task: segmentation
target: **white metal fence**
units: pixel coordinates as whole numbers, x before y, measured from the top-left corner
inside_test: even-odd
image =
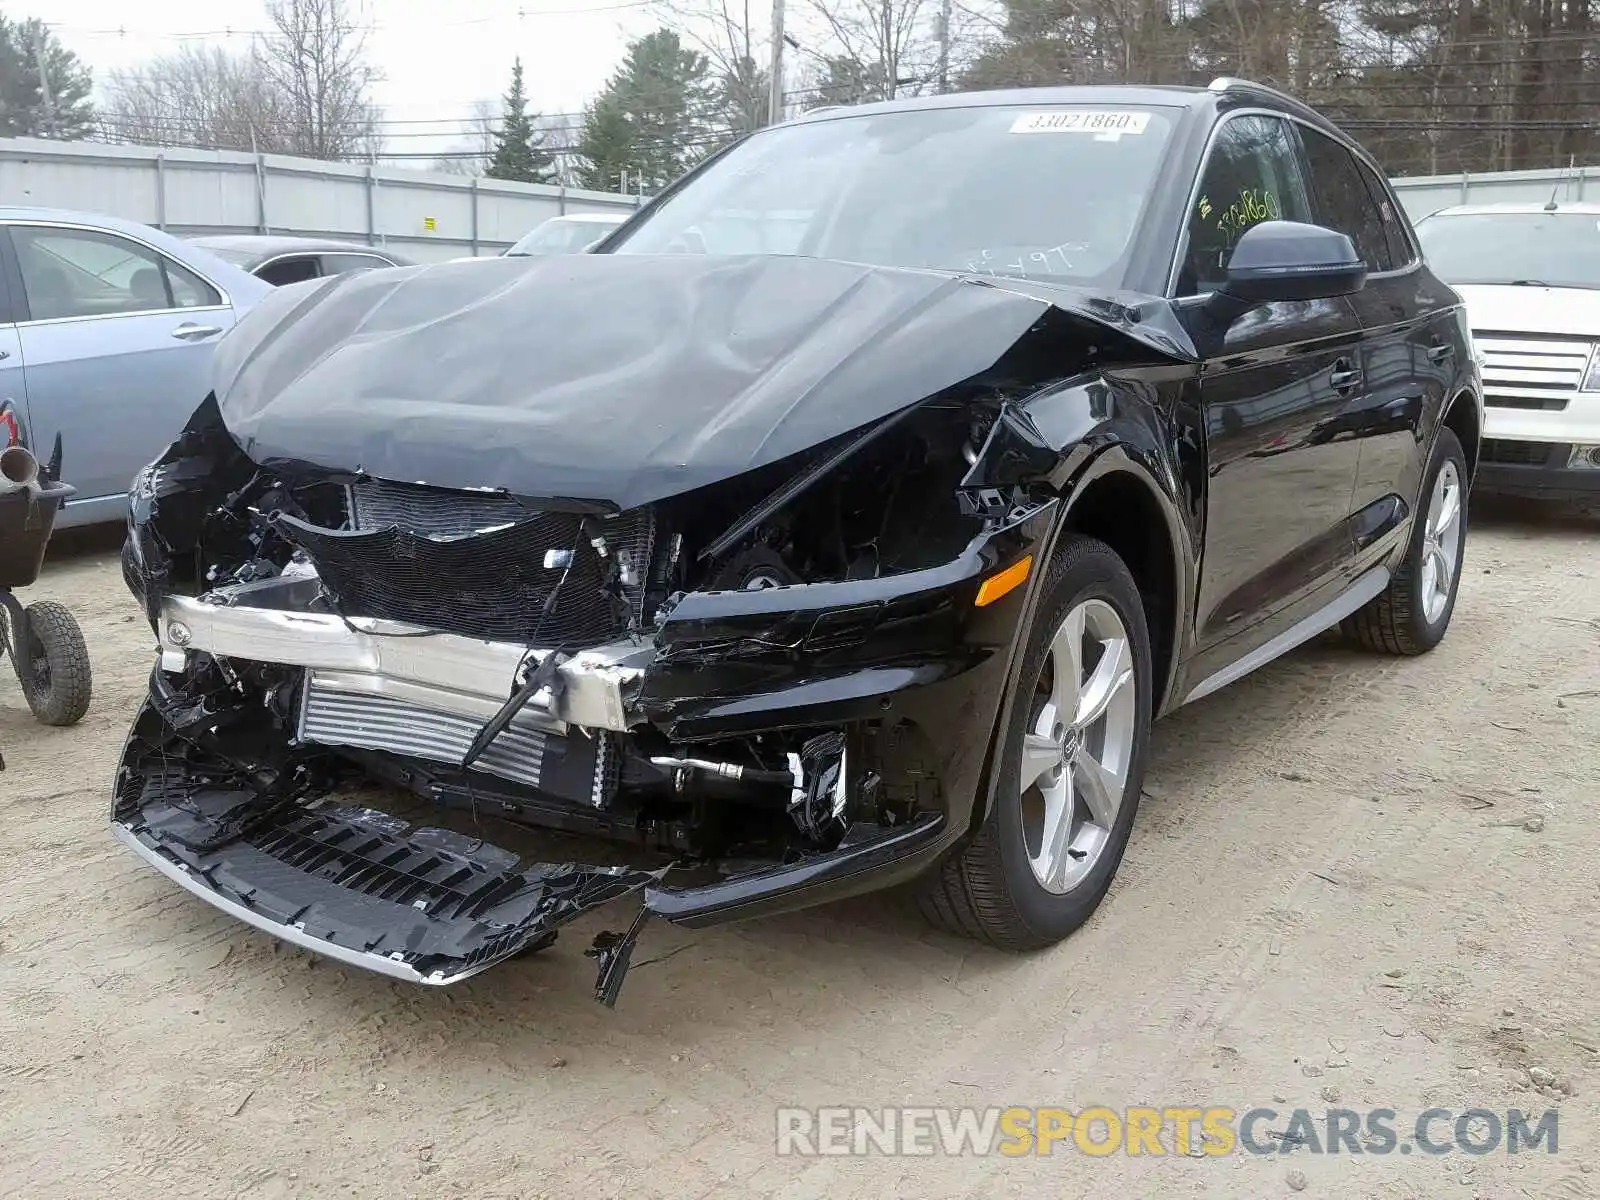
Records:
[[[184,234],[266,232],[337,237],[390,247],[421,261],[499,252],[545,218],[567,212],[628,210],[640,203],[640,197],[344,163],[332,163],[270,155],[0,138],[0,205],[60,207],[108,213]],[[1600,167],[1394,179],[1397,193],[1413,220],[1449,205],[1468,202],[1574,200],[1600,197]]]
[[[390,247],[421,262],[499,252],[548,217],[570,212],[630,210],[640,197],[364,165],[242,153],[0,138],[0,205],[54,207],[106,213],[183,234],[270,233],[335,237]]]
[[[1558,203],[1600,199],[1600,166],[1559,170],[1551,169],[1482,173],[1447,176],[1399,178],[1392,180],[1400,200],[1413,220],[1452,205],[1511,202],[1520,203],[1544,203],[1554,198]]]

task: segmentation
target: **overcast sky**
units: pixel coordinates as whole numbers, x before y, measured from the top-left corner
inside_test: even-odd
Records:
[[[351,0],[370,20],[369,57],[384,76],[374,96],[383,109],[389,151],[436,151],[453,138],[446,132],[468,115],[474,100],[498,98],[505,90],[514,56],[521,54],[533,113],[576,112],[600,89],[621,58],[626,41],[656,26],[645,0],[477,0],[425,3],[415,0]],[[191,37],[244,50],[252,33],[267,27],[261,0],[148,0],[136,5],[123,0],[0,0],[7,17],[40,16],[99,78],[103,73],[179,47]]]

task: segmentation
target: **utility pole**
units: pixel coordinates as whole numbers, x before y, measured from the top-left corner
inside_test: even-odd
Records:
[[[938,92],[942,94],[947,93],[949,89],[950,31],[952,0],[941,0],[937,26],[938,52]]]
[[[882,45],[881,60],[884,92],[883,99],[892,100],[896,98],[898,86],[899,59],[894,42],[891,21],[891,0],[877,0],[881,7],[881,31]]]
[[[35,50],[40,83],[43,112],[43,119],[40,131],[41,136],[50,137],[56,133],[57,127],[55,116],[55,108],[49,80],[46,59],[45,28],[43,21],[35,23]]]
[[[769,94],[768,124],[780,123],[784,114],[783,66],[784,30],[784,14],[785,0],[773,0]]]

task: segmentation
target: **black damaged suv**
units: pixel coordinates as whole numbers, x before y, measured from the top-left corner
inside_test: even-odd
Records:
[[[1378,652],[1420,654],[1444,636],[1455,601],[1482,417],[1480,384],[1459,297],[1429,271],[1394,195],[1371,160],[1333,125],[1289,97],[1225,79],[1207,89],[1085,88],[956,95],[818,113],[753,135],[689,173],[588,255],[361,272],[279,290],[219,345],[215,388],[170,450],[135,481],[124,569],[160,640],[160,654],[115,783],[114,831],[145,860],[206,901],[298,945],[402,979],[446,984],[554,939],[556,927],[595,905],[633,894],[641,906],[627,933],[597,939],[601,998],[613,1000],[645,917],[707,925],[911,882],[932,919],[1010,949],[1045,947],[1083,923],[1104,895],[1131,834],[1154,718],[1226,685],[1333,625]]]

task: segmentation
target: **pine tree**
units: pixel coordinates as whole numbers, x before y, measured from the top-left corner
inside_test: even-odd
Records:
[[[66,49],[39,19],[17,22],[0,17],[0,136],[44,137],[81,140],[89,135],[94,121],[90,73],[70,50]]]
[[[522,62],[519,56],[514,63],[510,86],[505,98],[501,128],[494,133],[495,148],[487,173],[487,177],[536,183],[553,183],[557,173],[553,157],[542,145],[543,138],[536,130],[533,117],[528,114]]]
[[[638,180],[645,189],[657,189],[671,182],[697,160],[710,140],[717,97],[706,56],[683,46],[677,34],[662,28],[629,44],[623,65],[588,109],[579,145],[579,179],[584,187],[616,191],[625,170],[629,181]]]

